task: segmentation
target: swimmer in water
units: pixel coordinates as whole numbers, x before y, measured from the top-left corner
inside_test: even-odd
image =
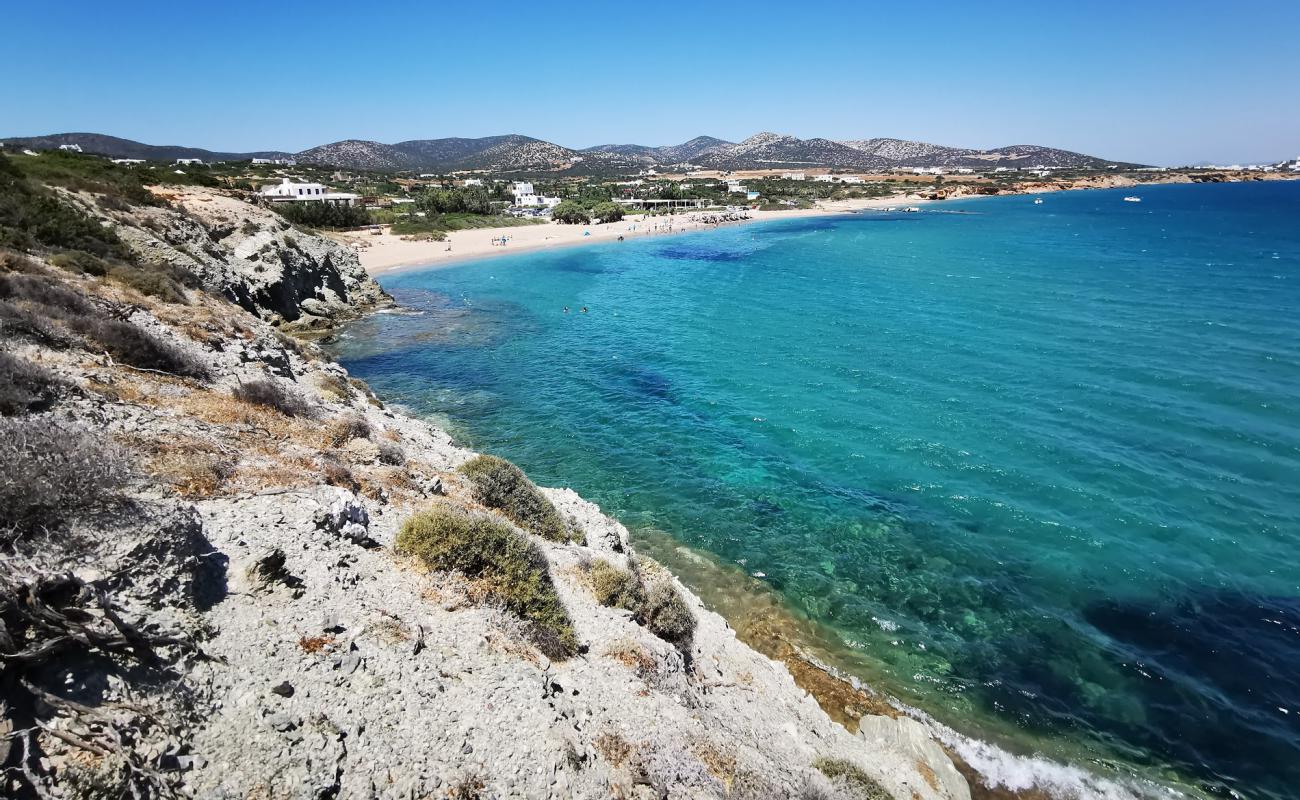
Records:
[[[581,307],[581,313],[585,313],[584,314],[588,313],[588,310],[586,306]]]
[[[563,313],[566,314],[570,313],[570,309],[566,304],[563,309]]]

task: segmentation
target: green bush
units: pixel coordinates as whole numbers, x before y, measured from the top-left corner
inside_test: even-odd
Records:
[[[281,202],[271,204],[271,209],[292,223],[317,228],[355,228],[371,224],[371,219],[366,209],[360,205],[353,206],[324,202]]]
[[[97,256],[81,251],[72,250],[59,253],[49,258],[49,263],[73,273],[91,275],[99,277],[106,276],[113,265]]]
[[[11,416],[39,409],[48,404],[67,384],[47,370],[28,360],[0,350],[0,415]]]
[[[846,791],[853,800],[893,800],[892,795],[874,779],[858,766],[849,761],[842,759],[818,758],[812,765],[840,788]]]
[[[428,569],[460,572],[469,578],[483,581],[491,594],[528,624],[531,637],[540,650],[550,658],[569,658],[577,652],[577,639],[570,619],[551,581],[546,558],[535,543],[509,526],[486,514],[462,512],[448,505],[440,504],[406,519],[396,539],[396,550],[419,559]]]
[[[652,586],[647,593],[640,615],[641,622],[656,635],[677,646],[679,650],[687,651],[692,640],[696,625],[696,621],[685,601],[671,582],[664,581]]]
[[[181,283],[168,274],[169,270],[159,269],[148,270],[126,265],[115,265],[109,269],[109,277],[145,295],[153,297],[168,303],[183,304],[187,303],[187,298]]]
[[[645,602],[644,588],[639,578],[634,572],[618,568],[606,561],[600,559],[591,566],[589,574],[594,596],[601,605],[622,608],[633,612],[640,613]]]
[[[75,249],[101,256],[126,256],[126,249],[111,228],[106,228],[55,196],[52,192],[24,175],[17,165],[18,158],[0,155],[0,245],[22,250],[30,250],[42,246],[63,249]],[[46,154],[38,157],[20,157],[26,169],[43,170],[42,177],[48,182],[68,185],[74,181],[59,179],[59,165],[66,163],[65,159]],[[96,185],[93,189],[104,190],[104,186]],[[93,188],[82,186],[70,186],[70,188]],[[46,159],[42,167],[36,165]]]
[[[591,222],[591,216],[585,208],[575,201],[565,200],[557,205],[552,211],[552,218],[556,221],[567,224],[585,224]]]
[[[591,210],[591,216],[597,219],[602,223],[607,223],[621,221],[624,217],[624,208],[620,205],[611,201],[596,204]]]
[[[573,541],[577,538],[568,528],[553,505],[524,474],[520,469],[508,461],[494,456],[480,455],[463,465],[460,471],[470,479],[474,489],[473,494],[476,501],[490,508],[499,510],[508,518],[524,529],[549,540],[561,542]]]

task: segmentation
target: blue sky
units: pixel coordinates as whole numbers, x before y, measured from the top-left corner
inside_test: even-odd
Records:
[[[1300,157],[1300,48],[1289,41],[1300,29],[1300,1],[1060,2],[719,2],[664,3],[467,2],[81,2],[6,3],[3,20],[7,76],[0,84],[0,136],[91,130],[158,144],[182,144],[225,150],[300,149],[344,138],[382,140],[523,133],[577,148],[602,143],[674,144],[703,133],[736,141],[760,130],[840,139],[894,136],[976,148],[1035,142],[1113,158],[1163,164]]]

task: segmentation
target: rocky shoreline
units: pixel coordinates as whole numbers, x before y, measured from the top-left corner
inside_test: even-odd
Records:
[[[18,797],[790,797],[934,799],[971,797],[968,782],[923,725],[875,703],[841,706],[837,723],[808,691],[810,679],[740,643],[731,627],[655,561],[635,553],[623,527],[569,490],[541,490],[575,541],[555,541],[525,532],[482,499],[460,468],[474,456],[429,424],[393,411],[310,345],[287,338],[278,328],[318,330],[388,302],[344,249],[217,192],[187,190],[163,206],[106,210],[85,195],[64,195],[117,232],[141,264],[181,266],[202,284],[164,300],[102,276],[72,272],[39,255],[3,254],[4,356],[22,391],[6,401],[3,493],[8,515],[0,596],[4,793]],[[392,547],[409,516],[432,506],[492,517],[535,551],[576,636],[576,656],[548,659],[494,587],[466,573],[433,570]],[[591,574],[599,561],[676,591],[694,624],[689,643],[667,640],[635,612],[598,601]]]

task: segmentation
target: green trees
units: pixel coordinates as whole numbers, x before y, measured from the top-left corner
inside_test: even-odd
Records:
[[[488,191],[481,186],[471,186],[461,188],[431,189],[422,194],[415,202],[419,210],[429,213],[472,213],[485,215],[492,213],[491,197]]]
[[[371,224],[371,217],[364,207],[343,205],[326,202],[283,202],[272,204],[272,209],[291,222],[311,227],[324,228],[353,228]]]
[[[603,223],[616,222],[622,220],[624,216],[624,211],[623,207],[613,202],[603,202],[595,205],[591,210],[591,215]]]
[[[552,212],[552,216],[556,221],[567,224],[585,224],[591,222],[591,216],[584,207],[577,202],[569,200],[565,200],[556,206]]]

